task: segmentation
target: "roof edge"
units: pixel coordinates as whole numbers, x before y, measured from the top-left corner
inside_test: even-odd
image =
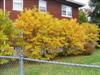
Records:
[[[71,2],[77,4],[81,6],[84,6],[86,4],[79,2],[78,2],[74,0],[67,0],[65,1]]]

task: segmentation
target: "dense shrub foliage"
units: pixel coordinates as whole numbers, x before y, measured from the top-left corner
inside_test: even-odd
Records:
[[[14,36],[14,32],[15,30],[13,26],[12,22],[9,18],[9,13],[7,12],[8,13],[4,13],[1,9],[0,11],[0,56],[9,56],[13,55],[13,50],[12,43],[12,39]],[[0,58],[0,64],[2,64],[8,62],[8,60],[1,60]]]
[[[90,25],[92,24],[87,23],[83,23],[82,25],[85,30],[85,34],[87,37],[84,47],[86,51],[85,50],[85,54],[91,54],[95,49],[96,44],[98,46],[97,40],[99,40],[98,36],[99,38],[99,28],[94,24]]]
[[[60,53],[63,53],[65,55],[74,55],[85,54],[89,54],[93,51],[94,51],[96,45],[97,45],[96,41],[98,40],[98,27],[95,25],[90,24],[88,23],[80,24],[75,20],[71,19],[71,20],[64,19],[60,20],[56,18],[55,18],[48,13],[46,13],[38,12],[37,9],[33,9],[35,10],[26,10],[20,14],[19,18],[17,19],[15,23],[17,29],[18,28],[23,34],[23,38],[21,39],[24,43],[24,50],[25,56],[32,58],[45,59],[49,60],[55,57]]]

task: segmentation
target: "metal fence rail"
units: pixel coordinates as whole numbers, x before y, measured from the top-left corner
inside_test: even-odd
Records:
[[[94,68],[99,68],[100,70],[100,66],[99,65],[95,65],[91,64],[90,65],[86,64],[82,64],[70,63],[63,62],[55,61],[49,61],[43,60],[33,59],[27,58],[23,58],[23,60],[26,60],[36,62],[44,63],[55,64],[68,66],[72,66],[81,67]],[[8,56],[0,56],[0,60],[2,58],[15,59],[20,59],[20,57]]]
[[[85,64],[81,64],[69,63],[63,62],[51,61],[42,60],[34,59],[24,58],[24,60],[34,61],[33,62],[35,61],[36,62],[44,63],[55,64],[68,66],[72,66],[81,67],[94,68],[99,68],[100,70],[100,66],[96,65],[91,65]]]
[[[89,68],[93,68],[100,69],[100,66],[99,65],[95,65],[91,64],[90,65],[86,64],[81,64],[69,63],[56,61],[51,61],[41,60],[35,59],[25,58],[22,56],[17,57],[13,56],[0,56],[0,59],[17,59],[19,62],[20,71],[20,75],[25,75],[24,72],[24,61],[28,61],[42,63],[53,64],[58,65],[69,66],[76,67],[80,67]]]

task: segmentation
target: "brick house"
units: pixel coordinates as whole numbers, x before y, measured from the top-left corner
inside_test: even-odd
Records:
[[[75,1],[73,0],[0,0],[0,8],[4,10],[5,11],[10,11],[11,15],[10,17],[13,19],[17,18],[18,13],[21,11],[23,11],[24,8],[33,8],[33,6],[36,6],[39,10],[40,11],[44,12],[48,11],[50,13],[55,17],[60,18],[78,18],[78,8],[82,6],[83,6],[83,4]]]

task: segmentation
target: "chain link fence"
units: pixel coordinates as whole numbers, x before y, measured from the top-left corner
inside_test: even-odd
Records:
[[[48,61],[35,59],[25,58],[22,56],[18,57],[8,56],[0,56],[0,60],[9,60],[7,59],[11,60],[7,63],[5,64],[0,64],[0,75],[100,75],[100,66],[96,65],[92,65],[80,64],[68,63],[64,62],[52,61]]]

